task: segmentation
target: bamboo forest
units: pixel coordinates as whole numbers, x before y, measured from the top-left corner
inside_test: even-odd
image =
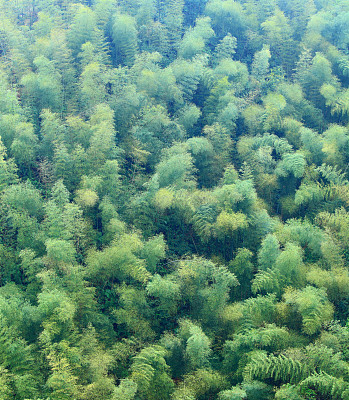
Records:
[[[0,0],[0,400],[349,400],[349,0]]]

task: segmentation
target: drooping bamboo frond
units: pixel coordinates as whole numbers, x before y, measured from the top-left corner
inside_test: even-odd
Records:
[[[336,185],[348,185],[349,181],[346,179],[346,175],[341,169],[337,169],[337,166],[333,166],[323,163],[320,167],[316,168],[316,171],[320,172],[321,175],[327,180],[332,183]]]
[[[269,268],[265,271],[259,271],[255,276],[252,283],[252,291],[255,293],[265,292],[268,293],[273,293],[278,292],[280,288],[279,279],[280,278],[278,272],[270,268]]]
[[[259,380],[271,379],[276,382],[291,383],[297,383],[306,377],[309,371],[307,365],[284,355],[268,355],[264,352],[260,351],[255,353],[252,357],[251,361],[246,365],[244,372],[244,378],[252,380],[254,379]]]
[[[329,398],[332,400],[338,400],[347,399],[349,395],[349,383],[344,381],[342,378],[337,378],[328,374],[324,372],[315,373],[303,380],[300,384],[301,390],[311,389],[315,391],[322,398]]]

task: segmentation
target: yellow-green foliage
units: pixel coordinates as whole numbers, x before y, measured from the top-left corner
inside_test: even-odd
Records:
[[[349,9],[348,0],[78,0],[0,0],[0,400],[349,400],[349,171]]]
[[[304,333],[311,335],[320,331],[322,324],[331,321],[333,314],[333,306],[328,300],[324,289],[318,289],[308,285],[306,288],[300,290],[290,289],[286,291],[283,297],[286,305],[291,311],[292,306],[296,308],[296,312],[299,313],[302,319],[302,329]]]
[[[216,228],[217,236],[223,238],[221,237],[232,235],[236,231],[240,229],[248,228],[248,222],[246,216],[242,213],[229,213],[223,210],[218,216],[215,226]]]

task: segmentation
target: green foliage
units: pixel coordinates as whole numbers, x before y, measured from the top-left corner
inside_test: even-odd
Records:
[[[182,26],[184,19],[183,10],[184,4],[184,0],[167,0],[164,3],[163,13],[164,11],[163,23],[167,29],[170,47],[169,52],[170,59],[171,59],[181,37],[183,30],[183,26]]]
[[[175,145],[166,152],[163,158],[156,168],[156,174],[153,179],[157,178],[159,187],[161,188],[170,186],[176,189],[181,189],[193,187],[195,185],[194,168],[192,156],[186,151],[185,146]]]
[[[258,272],[255,276],[252,283],[252,291],[255,293],[262,292],[271,293],[276,292],[274,293],[279,293],[280,289],[280,279],[279,274],[274,270],[268,267],[268,269]]]
[[[147,263],[147,268],[151,273],[155,272],[158,262],[166,257],[166,244],[163,235],[159,235],[149,239],[146,243],[145,243],[141,252],[141,257],[145,259]]]
[[[147,291],[148,295],[159,299],[159,310],[164,312],[169,316],[177,314],[178,303],[181,297],[180,289],[180,285],[170,278],[163,278],[159,275],[155,275],[152,279],[147,285]]]
[[[176,79],[176,83],[182,93],[183,99],[187,101],[191,101],[195,93],[199,86],[200,80],[203,76],[204,70],[205,65],[207,64],[207,60],[203,57],[198,56],[194,58],[192,62],[188,60],[177,59],[171,64],[171,68]]]
[[[173,399],[178,400],[193,400],[191,399],[207,400],[216,394],[223,389],[227,387],[227,385],[224,379],[218,372],[202,369],[198,369],[198,370],[186,376],[182,384],[174,391],[173,395]]]
[[[261,25],[262,28],[265,34],[266,40],[269,45],[274,56],[276,55],[280,60],[287,73],[290,74],[293,66],[295,55],[293,46],[292,35],[292,29],[290,25],[289,20],[281,10],[277,7],[276,7],[273,15],[266,19]]]
[[[332,399],[345,399],[348,393],[348,383],[341,379],[331,376],[324,372],[319,373],[311,375],[305,379],[300,383],[301,393],[306,393],[309,389],[313,390],[317,394],[323,396],[331,396]]]
[[[1,98],[1,102],[0,109],[2,114],[13,114],[17,113],[21,110],[20,109],[16,93],[11,87],[5,72],[1,70],[0,76]]]
[[[185,322],[182,322],[181,330],[188,331],[187,335],[189,336],[186,342],[186,346],[185,353],[188,360],[190,369],[194,369],[203,368],[209,366],[209,358],[212,352],[210,348],[211,342],[209,338],[205,334],[200,327]]]
[[[152,329],[149,319],[152,314],[153,316],[153,311],[148,305],[145,291],[131,286],[123,285],[116,289],[116,292],[119,296],[119,307],[112,312],[118,324],[122,325],[128,336],[134,336],[141,340],[150,340],[154,339],[154,332]]]
[[[348,1],[315,0],[78,0],[0,0],[0,303],[0,399],[105,400],[312,400],[349,399],[349,311],[349,186],[348,182],[349,120]]]
[[[105,82],[104,75],[105,72],[103,66],[97,62],[91,62],[85,66],[81,75],[80,79],[81,91],[81,95],[82,101],[85,106],[85,108],[89,111],[99,104],[104,102],[106,98]]]
[[[336,185],[346,185],[349,183],[347,179],[346,180],[346,176],[341,170],[337,170],[337,168],[335,165],[334,167],[326,164],[322,164],[321,166],[317,168],[317,169],[324,178],[331,183],[335,184]]]
[[[201,53],[205,53],[205,46],[207,41],[214,35],[214,31],[212,29],[210,25],[210,19],[206,17],[207,18],[201,18],[196,20],[196,24],[192,29],[187,31],[184,36],[179,45],[178,52],[178,56],[186,59],[190,59]]]
[[[238,40],[234,37],[229,33],[219,42],[215,49],[216,55],[216,60],[218,61],[222,59],[228,59],[232,58],[236,51],[237,41]]]
[[[2,191],[8,186],[17,182],[17,172],[16,167],[12,160],[7,158],[6,150],[2,142],[0,136],[0,191]]]
[[[300,279],[302,275],[300,270],[302,266],[302,252],[299,246],[295,245],[291,243],[286,243],[284,251],[280,253],[276,260],[275,265],[275,269],[279,271],[285,277],[288,282],[293,281],[292,283],[297,283],[293,280]]]
[[[240,3],[230,0],[210,0],[206,5],[206,13],[211,17],[214,29],[216,33],[219,37],[223,37],[229,33],[238,38],[245,27],[245,21],[243,9]]]
[[[27,395],[34,396],[38,393],[39,380],[35,377],[35,373],[37,372],[31,346],[28,346],[22,338],[16,336],[16,331],[6,326],[6,322],[2,316],[1,319],[1,327],[0,358],[1,368],[4,374],[4,383],[3,381],[5,395],[9,396],[12,390],[9,388],[12,386],[14,391],[14,395],[20,399],[24,399]]]
[[[306,366],[302,365],[298,360],[294,360],[283,355],[276,356],[272,355],[267,356],[266,352],[260,351],[256,351],[252,356],[250,361],[245,368],[244,373],[244,379],[262,379],[270,378],[277,382],[279,381],[284,382],[296,383],[303,379],[306,375]]]
[[[120,385],[116,388],[114,390],[112,398],[114,400],[133,400],[137,390],[137,384],[131,380],[129,379],[125,379],[120,382]]]
[[[281,177],[287,177],[290,173],[296,178],[301,178],[303,175],[305,170],[306,162],[302,153],[294,153],[292,154],[286,154],[279,163],[275,171],[276,174]]]
[[[219,393],[219,395],[218,399],[221,400],[241,400],[245,398],[246,398],[246,391],[237,387],[230,390],[226,390]]]
[[[226,236],[230,236],[234,234],[234,232],[240,229],[244,229],[248,227],[247,217],[242,213],[230,213],[223,211],[218,215],[215,226],[216,232],[218,238],[222,238]]]
[[[136,24],[135,20],[131,16],[123,14],[117,14],[114,20],[112,31],[113,43],[115,47],[116,59],[116,63],[119,64],[130,66],[132,65],[135,59],[135,55],[137,50],[137,33]]]
[[[236,277],[225,267],[219,267],[207,260],[198,258],[182,260],[177,273],[181,283],[181,290],[184,301],[189,302],[192,315],[211,325],[219,319],[228,299],[229,289],[238,284]]]
[[[277,258],[271,259],[271,265],[265,269],[261,268],[261,270],[256,274],[252,284],[252,289],[255,293],[259,292],[280,293],[281,288],[291,285],[295,287],[302,285],[304,282],[304,271],[302,259],[302,253],[300,248],[292,243],[286,243],[284,251],[279,252],[278,243],[271,235],[267,243],[265,240],[265,246],[263,250],[269,251],[273,251],[270,256]],[[267,250],[266,245],[270,246],[272,248]],[[260,255],[264,258],[264,251]]]
[[[2,399],[0,400],[11,400],[15,397],[13,397],[13,392],[10,385],[10,380],[9,375],[7,370],[1,367],[1,371],[0,386]]]
[[[268,74],[269,70],[269,60],[271,56],[270,51],[268,46],[264,46],[263,49],[258,52],[254,55],[252,66],[252,76],[261,84],[263,84]]]
[[[308,286],[301,290],[288,290],[284,295],[284,300],[287,307],[295,307],[297,312],[302,316],[302,329],[306,334],[310,335],[314,334],[320,330],[322,325],[332,319],[333,309],[331,304],[328,300],[326,295],[323,289],[318,289],[311,286]]]
[[[52,356],[49,357],[52,370],[52,373],[48,379],[46,384],[51,391],[51,395],[52,399],[57,400],[66,400],[73,397],[76,397],[78,394],[77,378],[72,374],[71,368],[69,364],[65,358],[57,358]]]
[[[60,73],[56,69],[54,63],[44,56],[42,55],[35,58],[33,62],[35,67],[36,72],[30,72],[22,77],[21,82],[24,88],[25,100],[28,105],[35,107],[39,114],[43,108],[50,108],[54,111],[61,112],[63,108],[61,77]]]
[[[277,239],[274,235],[270,234],[266,236],[261,245],[261,247],[258,253],[258,265],[261,270],[265,270],[269,267],[272,267],[275,263],[280,253],[280,245]]]
[[[51,239],[46,242],[47,256],[51,263],[73,263],[75,259],[75,250],[71,243],[61,240]]]
[[[326,157],[329,164],[336,164],[341,168],[346,159],[346,150],[348,143],[347,129],[342,126],[334,124],[325,131],[323,135],[323,144],[324,142],[323,151],[327,157]]]
[[[284,385],[276,392],[275,397],[278,400],[301,400],[302,398],[299,393],[299,391],[294,385],[286,384],[288,385]]]
[[[300,205],[308,205],[316,203],[318,203],[325,198],[324,192],[321,187],[320,185],[313,183],[315,184],[302,184],[298,190],[296,191],[295,198],[295,204],[299,206]]]
[[[188,130],[193,127],[197,122],[201,114],[201,112],[199,108],[194,105],[186,105],[178,111],[177,116],[178,123],[183,126],[186,131],[190,131]]]
[[[288,347],[293,342],[292,337],[288,330],[276,326],[272,324],[265,327],[257,328],[253,328],[234,335],[233,340],[227,340],[224,345],[224,362],[223,364],[226,371],[234,371],[237,367],[241,357],[246,353],[255,349],[263,349],[272,352],[279,351]]]
[[[240,248],[235,256],[234,260],[229,263],[229,269],[236,275],[240,285],[234,290],[234,294],[240,292],[241,296],[244,298],[248,296],[250,291],[249,289],[251,280],[253,275],[254,267],[253,263],[251,261],[253,254],[251,251],[245,248]]]
[[[162,103],[166,105],[171,102],[181,103],[180,93],[175,81],[175,76],[172,70],[173,69],[169,67],[164,69],[158,69],[157,67],[155,71],[148,69],[144,69],[140,75],[138,79],[138,87],[140,91],[146,93],[150,98],[154,98],[158,100],[160,104]],[[155,111],[158,109],[165,113],[166,111],[157,106],[151,109]]]
[[[159,395],[164,399],[169,399],[173,388],[173,383],[167,373],[168,369],[165,359],[166,351],[162,346],[154,345],[142,349],[134,358],[133,364],[131,365],[132,379],[137,385],[140,397],[146,399],[156,399]]]
[[[23,122],[18,124],[15,128],[15,137],[11,145],[10,149],[14,159],[22,171],[26,171],[28,169],[33,166],[36,154],[37,146],[37,138],[34,134],[33,124]]]
[[[255,381],[247,382],[240,385],[233,386],[231,390],[226,390],[219,393],[218,400],[238,400],[249,399],[254,400],[261,399],[266,400],[270,398],[271,390],[269,386],[261,382]]]
[[[10,186],[7,190],[5,190],[2,197],[2,201],[10,207],[17,211],[26,213],[30,216],[38,218],[42,217],[43,213],[43,208],[42,199],[38,190],[28,181],[27,182],[14,185]]]
[[[138,258],[136,254],[143,248],[143,244],[140,238],[135,234],[122,233],[120,236],[117,235],[112,244],[101,251],[91,251],[87,258],[88,270],[88,274],[93,280],[101,282],[111,279],[118,279],[121,281],[127,277],[131,277],[137,281],[141,282],[145,282],[151,277],[145,266],[145,260]]]
[[[159,106],[147,107],[142,110],[142,119],[139,124],[132,128],[136,139],[141,143],[142,147],[145,151],[145,155],[149,156],[147,161],[153,168],[160,158],[161,150],[168,148],[183,137],[183,132],[180,126],[176,123],[171,121],[166,110],[163,106],[157,105]],[[161,91],[160,95],[164,94],[163,86],[155,82],[155,92],[159,87]],[[174,151],[184,151],[183,147],[179,145],[174,147]],[[147,85],[152,83],[152,79],[146,79],[145,81]],[[166,91],[165,98],[168,99],[167,96],[170,91]],[[171,79],[174,78],[172,74]]]
[[[230,304],[226,306],[223,315],[224,320],[228,324],[233,324],[233,331],[238,330],[238,332],[242,332],[247,331],[252,328],[256,328],[261,326],[267,322],[271,323],[275,320],[276,310],[276,298],[275,294],[270,294],[266,296],[259,295],[256,297],[251,297],[243,301],[244,302]]]
[[[75,57],[81,50],[82,45],[87,42],[91,41],[92,43],[96,27],[96,16],[94,12],[88,7],[81,4],[78,5],[73,18],[68,35],[68,41]]]

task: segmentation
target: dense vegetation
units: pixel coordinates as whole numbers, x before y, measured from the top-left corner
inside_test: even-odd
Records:
[[[71,0],[0,0],[0,400],[48,399],[55,400],[349,400],[349,170],[349,0],[88,0],[75,3]]]

